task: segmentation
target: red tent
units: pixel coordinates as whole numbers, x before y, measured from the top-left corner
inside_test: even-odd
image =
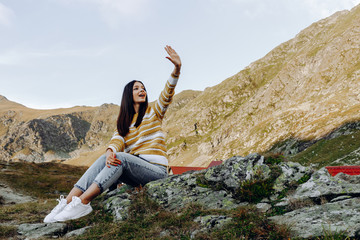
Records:
[[[330,174],[330,175],[334,176],[339,173],[342,172],[349,175],[360,175],[360,166],[327,166],[326,168]]]

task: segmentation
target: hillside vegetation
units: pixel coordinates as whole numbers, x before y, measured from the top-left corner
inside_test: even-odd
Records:
[[[338,127],[348,122],[360,120],[360,5],[349,11],[338,12],[331,16],[313,24],[299,33],[296,37],[278,46],[262,58],[251,64],[243,70],[214,87],[208,88],[196,98],[166,119],[165,128],[168,134],[171,161],[176,165],[206,165],[212,160],[219,159],[223,160],[233,155],[240,155],[244,156],[252,152],[263,152],[268,150],[276,143],[291,139],[297,139],[302,141],[317,140],[325,136]]]

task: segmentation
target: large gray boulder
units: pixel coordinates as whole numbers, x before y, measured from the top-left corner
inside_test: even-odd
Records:
[[[316,205],[314,206],[301,208],[287,213],[281,216],[276,216],[269,218],[280,224],[285,224],[289,226],[294,237],[307,238],[324,235],[324,230],[328,235],[338,232],[342,232],[347,236],[360,238],[360,198],[352,198],[341,201],[326,203],[322,205]]]
[[[37,239],[43,237],[58,237],[63,235],[67,230],[67,225],[64,223],[39,223],[31,224],[25,223],[27,224],[23,224],[19,225],[17,232],[21,235],[25,236],[27,240],[28,239]]]
[[[191,203],[197,203],[209,208],[216,209],[224,208],[225,209],[229,209],[237,207],[239,203],[235,198],[234,200],[232,193],[222,190],[215,191],[208,187],[200,187],[197,183],[197,174],[203,173],[203,171],[192,173],[187,173],[180,175],[176,175],[160,180],[148,183],[146,186],[149,197],[167,209],[172,210],[182,208]]]
[[[256,178],[260,178],[267,179],[270,175],[270,169],[268,165],[264,164],[264,156],[254,153],[256,154],[251,154],[245,157],[235,156],[225,161],[223,165],[218,166],[207,169],[205,175],[205,179],[209,182],[215,184],[219,183],[223,184],[226,189],[233,190],[237,189],[242,181],[253,179],[256,174]]]
[[[323,235],[325,230],[329,235],[338,232],[343,232],[346,236],[355,237],[360,237],[360,176],[353,176],[340,173],[332,177],[324,167],[314,173],[307,182],[299,186],[293,194],[287,196],[278,206],[284,206],[291,211],[283,215],[271,217],[271,219],[280,224],[287,224],[292,230],[294,236],[304,238],[315,237]]]
[[[223,165],[216,166],[205,170],[177,175],[164,179],[148,183],[146,186],[149,196],[154,200],[166,208],[171,210],[184,206],[189,203],[199,203],[209,208],[218,209],[229,209],[248,204],[242,198],[236,195],[238,190],[243,182],[249,180],[262,180],[272,178],[272,170],[270,165],[266,164],[264,156],[255,153],[245,157],[235,156],[225,161]],[[313,171],[311,168],[302,166],[297,163],[290,163],[281,163],[278,168],[283,170],[279,174],[278,178],[274,179],[274,194],[280,192],[290,184],[290,182],[297,181],[306,176],[310,176]]]
[[[340,173],[335,176],[331,176],[325,168],[321,168],[321,169],[315,172],[307,182],[299,186],[294,193],[286,198],[282,204],[285,205],[292,201],[310,200],[318,202],[322,199],[325,199],[329,201],[337,197],[345,195],[356,196],[360,196],[360,175],[349,175],[342,173]]]
[[[130,200],[131,195],[128,192],[132,190],[133,188],[127,185],[123,185],[123,186],[112,191],[106,192],[104,195],[104,199],[103,203],[105,211],[109,212],[114,218],[114,221],[120,221],[125,220],[128,218],[128,214],[129,208],[131,204],[131,198]]]
[[[311,167],[306,167],[301,165],[301,164],[293,162],[283,162],[278,165],[281,169],[282,174],[276,179],[274,186],[274,190],[278,193],[282,191],[295,183],[297,183],[301,184],[303,182],[301,181],[306,182],[312,175],[314,171],[315,170]]]

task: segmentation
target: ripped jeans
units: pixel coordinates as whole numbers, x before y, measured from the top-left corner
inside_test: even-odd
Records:
[[[106,161],[106,157],[105,154],[98,158],[89,168],[78,181],[74,186],[84,192],[89,188],[92,183],[96,183],[102,192],[109,188],[115,184],[122,182],[135,187],[140,185],[144,186],[148,182],[164,178],[168,176],[167,171],[167,167],[150,163],[143,159],[133,155],[127,153],[121,152],[117,152],[116,155],[117,159],[121,160],[121,164],[117,166],[110,165],[110,169],[105,165]]]

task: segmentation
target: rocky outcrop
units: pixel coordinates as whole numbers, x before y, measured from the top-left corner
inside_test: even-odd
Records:
[[[333,177],[323,168],[316,171],[310,167],[304,167],[298,163],[286,162],[281,162],[278,156],[265,157],[258,154],[251,154],[245,157],[233,157],[225,161],[223,165],[216,166],[205,170],[185,173],[181,175],[174,175],[164,179],[148,183],[145,187],[148,197],[169,211],[174,211],[185,207],[189,204],[197,203],[208,209],[231,209],[243,206],[252,205],[268,216],[273,221],[280,224],[287,224],[290,228],[293,236],[302,238],[315,237],[327,234],[331,234],[339,231],[350,237],[358,237],[360,232],[360,176],[352,176],[341,173]],[[104,203],[106,210],[113,214],[115,221],[126,220],[128,208],[131,203],[131,193],[118,189],[108,194]],[[209,231],[214,228],[220,227],[231,220],[231,216],[217,215],[201,216],[195,219],[202,227],[192,234]]]
[[[322,168],[314,173],[308,181],[297,188],[295,192],[285,198],[276,205],[293,210],[283,215],[271,217],[274,221],[281,224],[285,223],[289,225],[293,231],[295,235],[304,238],[319,236],[325,231],[332,232],[343,232],[352,237],[360,237],[360,175],[353,176],[340,173],[333,177],[328,173],[326,169]]]
[[[22,122],[12,125],[1,142],[7,155],[14,159],[24,160],[32,162],[42,162],[46,160],[69,158],[69,153],[78,148],[84,140],[85,137],[90,127],[90,123],[82,119],[81,115],[77,116],[68,114],[69,115],[57,115],[44,119],[34,119],[27,122]],[[1,156],[1,158],[7,160],[6,156]]]
[[[15,110],[11,110],[1,113],[1,105],[0,108],[0,147],[4,150],[0,152],[1,160],[19,160],[33,162],[42,162],[56,160],[64,160],[76,157],[83,152],[96,150],[104,145],[111,137],[116,119],[117,106],[113,104],[104,104],[98,108],[76,107],[74,109],[54,110],[32,110],[20,105],[20,106],[7,100],[3,100],[0,104],[12,106]]]
[[[64,223],[40,223],[36,224],[21,224],[18,228],[18,233],[26,237],[26,239],[38,239],[44,237],[53,237],[57,238],[65,233],[67,229],[67,225]]]
[[[360,197],[355,198],[344,199],[336,199],[332,202],[322,204],[298,209],[285,214],[281,216],[275,216],[270,218],[280,224],[287,224],[291,229],[294,236],[302,238],[309,238],[321,236],[325,234],[340,233],[358,239],[360,236]]]

